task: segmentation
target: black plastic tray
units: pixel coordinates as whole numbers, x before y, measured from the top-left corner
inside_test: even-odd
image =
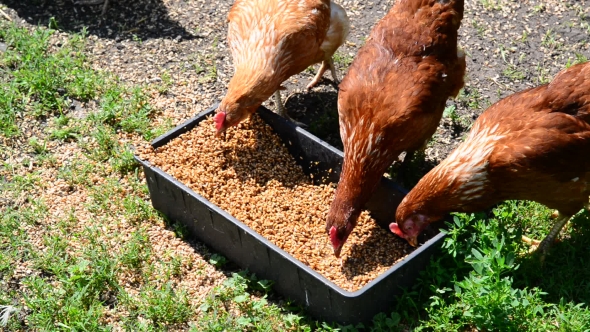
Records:
[[[375,314],[387,310],[394,304],[395,296],[401,294],[403,288],[409,288],[432,256],[440,247],[444,235],[439,233],[381,275],[357,291],[351,292],[344,290],[287,253],[223,210],[158,168],[136,157],[143,166],[153,206],[170,219],[183,223],[196,238],[221,253],[241,267],[255,273],[258,277],[274,281],[274,290],[304,306],[310,314],[318,318],[343,324],[353,324],[370,321]],[[313,172],[334,182],[338,181],[344,154],[306,131],[261,106],[257,113],[270,125],[283,141],[291,153],[307,173]],[[366,208],[381,226],[387,228],[387,224],[393,220],[398,204],[407,192],[384,177]],[[152,147],[161,147],[172,139],[192,129],[208,116],[215,112],[217,104],[153,141]]]

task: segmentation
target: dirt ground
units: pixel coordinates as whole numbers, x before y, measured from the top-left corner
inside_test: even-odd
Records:
[[[131,2],[112,0],[104,18],[100,14],[102,5],[87,6],[74,4],[71,0],[34,0],[30,1],[2,0],[7,14],[19,25],[47,26],[57,21],[57,29],[64,33],[76,33],[86,27],[89,36],[88,51],[95,68],[116,74],[125,82],[133,84],[146,84],[168,80],[171,86],[166,93],[154,96],[152,104],[162,112],[159,120],[170,117],[174,123],[179,123],[221,100],[232,74],[231,59],[226,41],[226,16],[233,1],[179,0],[139,0]],[[435,165],[455,148],[479,114],[496,101],[514,92],[547,82],[560,70],[577,59],[590,58],[590,7],[586,0],[552,1],[467,0],[458,42],[467,54],[467,81],[463,94],[447,103],[456,107],[456,113],[447,112],[426,152],[426,160]],[[341,147],[338,129],[336,106],[337,89],[328,72],[318,87],[308,93],[303,90],[315,73],[317,66],[291,78],[285,84],[288,90],[283,92],[288,111],[294,118],[307,124],[308,129],[337,147]],[[340,77],[344,76],[351,61],[374,25],[395,2],[391,0],[363,1],[339,1],[348,12],[352,26],[347,42],[338,50],[335,62]],[[265,105],[274,109],[274,101],[268,100]],[[76,112],[84,112],[77,105]]]
[[[57,28],[63,33],[80,32],[85,26],[90,37],[87,50],[95,69],[113,72],[123,81],[132,84],[170,83],[166,93],[153,95],[152,105],[161,111],[155,121],[170,119],[175,124],[180,123],[222,99],[233,70],[226,40],[226,19],[232,0],[140,0],[132,1],[112,0],[104,18],[100,14],[103,5],[86,6],[76,5],[72,0],[0,0],[5,7],[4,12],[18,25],[47,26],[57,21]],[[474,121],[488,106],[509,94],[547,82],[568,64],[590,57],[590,3],[585,0],[510,1],[506,0],[467,0],[458,42],[467,54],[467,82],[464,90],[457,99],[448,101],[449,110],[445,115],[424,156],[417,156],[415,179],[442,160],[460,143]],[[328,72],[320,85],[309,92],[305,92],[305,87],[315,74],[316,67],[312,70],[307,70],[290,78],[283,93],[288,112],[297,120],[307,124],[308,129],[341,149],[336,108],[337,90]],[[336,66],[340,77],[346,74],[347,68],[373,26],[388,10],[395,1],[389,0],[361,1],[339,1],[347,11],[352,24],[351,32],[347,42],[337,53]],[[84,112],[84,107],[93,107],[91,103],[74,107],[76,112]],[[269,100],[264,104],[274,110],[274,103]],[[163,241],[179,242],[171,237],[163,237]]]
[[[154,104],[163,110],[163,114],[178,123],[221,100],[232,74],[231,59],[226,41],[226,17],[232,1],[143,0],[130,2],[112,0],[105,18],[100,16],[101,5],[89,6],[75,5],[69,0],[45,1],[26,1],[4,0],[11,14],[28,24],[48,25],[52,16],[62,32],[77,32],[86,26],[91,40],[89,50],[97,69],[112,71],[128,82],[139,83],[160,82],[164,74],[171,77],[172,86],[168,93],[154,99]],[[546,82],[569,62],[590,57],[590,8],[586,1],[544,1],[466,0],[466,7],[458,42],[467,54],[467,82],[463,94],[447,103],[456,107],[455,112],[447,112],[424,156],[418,156],[418,177],[436,164],[458,145],[474,120],[488,106],[511,93]],[[317,66],[291,78],[284,84],[289,90],[282,92],[288,111],[295,119],[308,125],[308,129],[341,149],[336,109],[337,89],[328,73],[318,87],[308,93],[303,89],[315,74]],[[354,56],[373,26],[388,11],[394,0],[363,1],[349,0],[340,2],[347,10],[352,26],[348,41],[339,50],[335,61],[339,75],[343,76]],[[274,109],[274,102],[269,100],[264,105]]]

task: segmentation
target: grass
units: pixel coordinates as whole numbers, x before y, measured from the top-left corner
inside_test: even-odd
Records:
[[[10,46],[8,51],[4,53],[0,62],[0,68],[2,75],[1,81],[5,83],[0,90],[0,132],[6,136],[12,136],[18,134],[18,128],[15,121],[18,114],[26,113],[37,118],[63,113],[69,106],[69,98],[87,101],[95,97],[105,82],[100,75],[89,69],[82,51],[83,40],[85,36],[84,32],[69,39],[67,43],[54,52],[49,52],[49,41],[54,30],[46,29],[36,29],[30,32],[25,29],[18,28],[13,25],[9,25],[4,29],[0,30],[0,39]]]
[[[510,64],[503,70],[503,75],[511,80],[515,80],[517,81],[522,80],[527,76],[522,71],[518,69],[515,65]]]
[[[457,111],[457,109],[455,105],[446,106],[443,112],[443,118],[447,118],[451,120],[451,124],[453,128],[454,129],[458,130],[464,128],[469,128],[471,124],[469,120],[461,116]]]
[[[486,98],[482,97],[479,90],[475,87],[464,87],[459,93],[456,98],[457,102],[463,106],[473,110],[482,110],[486,108],[490,105],[490,101]]]
[[[501,5],[499,4],[498,0],[480,0],[480,1],[486,10],[499,10],[501,9]]]
[[[552,50],[558,50],[563,47],[563,44],[557,40],[556,35],[556,33],[552,30],[554,29],[548,29],[542,39],[541,45],[546,47]]]
[[[279,298],[271,291],[272,283],[245,271],[231,271],[229,276],[199,299],[191,298],[189,289],[181,283],[183,266],[192,264],[190,274],[204,274],[206,263],[226,270],[226,258],[213,252],[207,262],[196,263],[183,255],[170,252],[163,256],[158,251],[159,244],[150,240],[154,229],[174,229],[151,207],[146,186],[134,161],[131,147],[119,139],[121,132],[149,141],[167,127],[154,127],[151,120],[156,114],[143,87],[127,86],[110,75],[92,70],[84,54],[84,33],[74,35],[59,47],[50,47],[53,30],[41,28],[31,31],[3,23],[0,29],[0,41],[9,45],[9,51],[0,55],[0,80],[4,83],[0,92],[0,134],[4,140],[23,143],[17,152],[27,158],[8,158],[0,164],[0,323],[8,331],[29,330],[69,331],[74,330],[108,331],[117,328],[109,318],[114,313],[120,313],[119,328],[135,331],[157,331],[175,329],[198,331],[407,331],[585,331],[590,325],[590,273],[585,263],[590,260],[589,212],[580,212],[562,236],[563,241],[553,246],[544,268],[540,269],[536,258],[520,240],[522,233],[540,239],[551,227],[550,211],[537,203],[509,201],[498,205],[489,216],[456,214],[446,228],[447,235],[441,254],[434,257],[411,289],[407,289],[394,308],[386,308],[367,325],[343,326],[311,319],[295,304]],[[38,195],[49,190],[64,190],[63,198],[74,200],[69,209],[55,212],[51,203]],[[465,89],[457,101],[472,109],[481,109],[485,101],[476,89]],[[96,102],[97,107],[84,118],[77,118],[69,109],[71,99]],[[45,126],[31,137],[23,131],[27,121]],[[72,149],[74,157],[62,161],[57,148]],[[157,91],[164,94],[171,81],[163,75],[163,85]],[[445,115],[459,123],[456,112],[449,108]],[[335,118],[327,116],[321,122],[332,123]],[[178,237],[187,232],[176,226]],[[47,174],[55,178],[53,182],[45,181]],[[131,231],[118,231],[125,224]],[[74,201],[79,193],[86,199]],[[131,281],[122,278],[129,275],[135,276]]]
[[[337,68],[341,68],[341,70],[344,70],[344,68],[348,68],[352,63],[354,58],[349,54],[339,50],[334,53],[333,58],[334,64],[335,62]]]
[[[472,19],[471,21],[473,28],[475,28],[479,37],[483,37],[485,32],[485,26],[484,26],[477,21],[478,20]]]
[[[538,64],[536,67],[537,75],[536,80],[535,78],[536,83],[540,85],[549,83],[551,78],[549,71],[545,66],[545,64]]]

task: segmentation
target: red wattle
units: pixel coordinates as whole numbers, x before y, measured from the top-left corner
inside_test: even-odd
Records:
[[[217,130],[220,130],[222,128],[225,121],[226,113],[224,112],[219,112],[214,116],[214,120],[215,124]]]
[[[330,229],[329,233],[330,239],[331,242],[334,247],[339,247],[341,244],[341,242],[337,235],[337,230],[334,225]]]
[[[397,223],[391,223],[389,226],[390,231],[399,236],[400,237],[405,238],[405,235],[399,227]]]

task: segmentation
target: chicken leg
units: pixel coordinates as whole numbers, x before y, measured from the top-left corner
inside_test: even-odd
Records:
[[[529,251],[531,253],[535,251],[540,244],[541,242],[540,240],[532,239],[524,235],[522,235],[522,241],[526,243],[532,247]],[[551,219],[555,219],[559,216],[559,212],[558,210],[554,210],[550,216]],[[567,227],[567,223],[564,228],[565,230]],[[554,241],[557,242],[557,239]]]
[[[79,0],[74,4],[81,5],[94,5],[103,4],[103,6],[101,14],[103,17],[106,13],[106,8],[107,10],[109,0]]]
[[[553,219],[558,219],[550,232],[547,236],[543,241],[535,240],[523,235],[522,237],[522,241],[532,246],[529,252],[537,250],[541,251],[541,260],[543,261],[547,250],[551,242],[557,242],[557,235],[568,227],[571,216],[567,217],[563,216],[557,210],[552,213],[550,217]],[[590,213],[590,201],[585,207]],[[553,232],[556,232],[553,236]]]
[[[549,233],[541,242],[537,250],[540,254],[540,260],[542,266],[551,243],[553,243],[559,233],[569,220],[572,217],[560,214],[559,214],[557,220]]]
[[[306,127],[306,125],[293,119],[288,115],[284,106],[282,102],[280,92],[281,88],[279,88],[279,89],[275,91],[274,96],[277,109],[277,114],[287,119],[295,124],[300,127]]]
[[[306,88],[308,91],[318,84],[326,70],[330,69],[334,83],[337,85],[339,84],[339,80],[337,76],[333,60],[331,57],[330,59],[326,60],[323,61],[321,66],[318,72],[312,81],[308,84]]]

